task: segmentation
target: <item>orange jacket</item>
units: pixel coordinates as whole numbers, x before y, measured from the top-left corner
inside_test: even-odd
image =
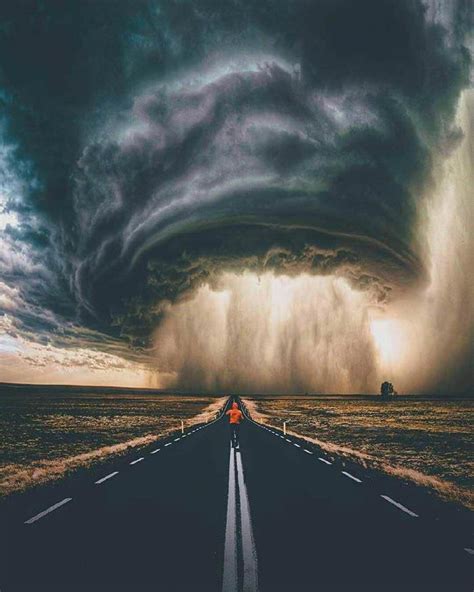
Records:
[[[243,418],[243,414],[242,413],[238,407],[238,404],[234,402],[232,405],[232,409],[228,410],[225,414],[229,416],[229,422],[232,424],[239,424]]]

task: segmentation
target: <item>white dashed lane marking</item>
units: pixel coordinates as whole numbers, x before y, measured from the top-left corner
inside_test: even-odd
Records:
[[[382,498],[388,502],[409,515],[413,517],[418,517],[420,516],[402,504],[385,495],[381,495]],[[301,448],[299,444],[293,442],[288,438],[286,438],[282,435],[264,426],[259,426],[266,430],[278,437],[292,444],[296,447]],[[362,483],[362,480],[346,471],[341,471],[342,474],[348,478],[358,483]],[[470,555],[474,557],[474,549],[468,547],[464,547],[464,551]],[[326,459],[318,456],[318,460],[328,465],[332,465],[332,463]],[[314,453],[309,450],[304,448],[303,449],[304,452],[311,455]]]
[[[464,549],[468,554],[473,555],[474,555],[474,549],[470,548],[464,548]]]
[[[100,484],[108,480],[113,477],[119,473],[119,471],[115,471],[111,473],[95,482],[95,484]]]
[[[361,483],[362,481],[360,479],[345,471],[341,471],[342,474],[349,478],[358,483]]]
[[[165,447],[172,445],[171,441],[170,443],[165,444]]]
[[[152,453],[149,454],[155,454],[161,450],[161,448],[157,448],[159,449],[156,449],[150,452]]]
[[[41,512],[29,519],[25,521],[25,524],[31,524],[42,518],[48,514],[61,507],[71,501],[72,501],[72,498],[64,498],[64,499]]]
[[[134,465],[138,463],[139,462],[143,461],[145,459],[142,457],[139,458],[129,463],[130,465]]]
[[[410,510],[409,509],[398,502],[397,502],[388,496],[384,495],[381,495],[381,497],[399,509],[413,517],[419,517],[418,514],[417,514]]]

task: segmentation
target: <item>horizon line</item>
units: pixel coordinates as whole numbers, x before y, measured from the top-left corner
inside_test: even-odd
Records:
[[[219,396],[228,395],[266,397],[368,397],[378,399],[384,399],[379,393],[332,393],[310,392],[283,392],[277,393],[273,392],[241,391],[224,390],[220,391],[159,388],[153,387],[137,387],[113,385],[106,385],[43,383],[25,383],[0,381],[0,389],[4,388],[11,389],[19,388],[48,389],[56,390],[61,389],[80,390],[87,389],[96,390],[121,391],[130,392],[132,391],[146,393],[187,395],[202,396]],[[423,397],[438,398],[474,398],[474,393],[458,393],[446,394],[438,393],[401,393],[389,397],[389,400],[395,400],[401,398]]]

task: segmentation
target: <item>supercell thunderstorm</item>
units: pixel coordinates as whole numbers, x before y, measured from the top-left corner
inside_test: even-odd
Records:
[[[468,2],[374,1],[201,2],[143,0],[111,3],[5,2],[0,10],[0,306],[3,350],[12,355],[19,343],[61,354],[63,363],[147,368],[158,385],[169,384],[189,389],[295,392],[372,392],[381,379],[392,378],[402,390],[418,392],[462,392],[468,390],[473,333],[471,286],[465,272],[472,263],[472,166],[471,15]]]

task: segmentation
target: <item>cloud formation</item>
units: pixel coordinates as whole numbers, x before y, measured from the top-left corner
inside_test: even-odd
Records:
[[[0,273],[5,289],[0,305],[11,322],[10,333],[62,348],[86,347],[140,362],[150,359],[153,334],[165,317],[168,303],[190,299],[202,286],[217,286],[223,273],[248,271],[297,277],[302,274],[343,278],[351,289],[365,294],[369,305],[384,307],[430,285],[431,273],[419,227],[419,211],[433,178],[435,164],[455,150],[463,137],[453,119],[461,91],[470,84],[469,7],[466,1],[439,3],[388,0],[293,2],[186,2],[143,0],[136,2],[93,2],[80,5],[6,1],[0,15],[0,138],[0,214],[4,220]]]

